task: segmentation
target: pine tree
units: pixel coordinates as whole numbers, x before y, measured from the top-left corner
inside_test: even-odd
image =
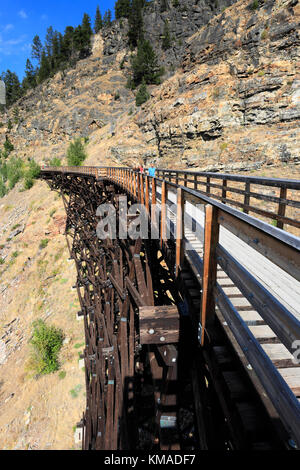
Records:
[[[129,28],[128,33],[128,39],[129,45],[133,48],[137,46],[139,41],[143,40],[144,37],[143,32],[143,23],[142,12],[144,4],[144,0],[132,0],[130,12],[128,19],[128,24]]]
[[[32,58],[37,60],[39,63],[40,65],[42,54],[43,48],[42,43],[38,35],[37,35],[33,38],[32,51]]]
[[[86,56],[90,53],[91,49],[91,38],[93,33],[91,25],[91,21],[89,15],[85,13],[83,17],[82,23],[81,26],[81,43],[80,52],[81,56]]]
[[[2,74],[0,78],[4,81],[6,88],[6,99],[7,107],[9,107],[22,96],[22,90],[20,82],[18,77],[16,73],[12,72],[8,69],[7,72]]]
[[[52,26],[50,26],[47,30],[47,32],[45,40],[45,47],[48,57],[51,57],[53,54],[53,44],[54,34],[55,34]]]
[[[61,53],[62,45],[63,38],[61,33],[55,32],[54,32],[52,45],[53,43],[52,52],[52,67],[54,71],[57,71],[61,65],[62,59]]]
[[[99,6],[97,6],[95,20],[94,30],[96,34],[99,33],[99,32],[102,28],[103,27],[102,18]]]
[[[148,92],[144,78],[142,82],[142,83],[137,93],[136,98],[136,104],[137,106],[141,106],[144,103],[150,98],[150,94]]]
[[[34,88],[36,85],[36,72],[30,60],[31,59],[27,59],[25,71],[25,76],[22,83],[22,88],[26,91],[31,88]]]
[[[149,41],[144,39],[143,41],[139,41],[138,46],[137,53],[131,60],[132,69],[133,75],[132,79],[135,86],[138,86],[144,80],[146,84],[160,84],[160,78],[163,72],[163,68],[159,67],[156,55]]]
[[[106,27],[110,27],[112,23],[111,18],[112,17],[110,9],[109,9],[104,13],[103,20],[103,26]]]
[[[74,29],[72,26],[68,26],[67,28],[66,26],[65,32],[62,38],[61,45],[61,49],[60,54],[62,63],[69,63],[70,59],[73,57],[74,53],[75,46],[74,41]]]
[[[162,48],[165,50],[169,49],[171,46],[171,37],[170,33],[168,20],[166,19],[164,26],[164,31],[163,35]]]
[[[47,79],[50,75],[51,69],[49,61],[49,58],[48,58],[45,50],[43,50],[41,56],[41,62],[38,74],[38,79],[39,83],[40,83]]]
[[[130,14],[130,0],[117,0],[115,4],[115,18],[117,19],[124,18],[128,18]]]

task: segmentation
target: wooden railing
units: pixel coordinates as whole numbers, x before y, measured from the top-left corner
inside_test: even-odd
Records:
[[[300,228],[300,181],[287,179],[276,178],[254,177],[238,175],[201,172],[182,171],[157,169],[157,176],[165,180],[188,187],[192,188],[208,196],[230,205],[240,208],[243,212],[247,214],[251,212],[267,219],[271,219],[273,224],[279,228],[283,228],[285,224]],[[296,215],[293,217],[286,215],[287,209],[295,209]],[[270,211],[266,208],[266,204],[272,206]],[[267,191],[270,194],[263,194]],[[257,202],[261,204],[257,206]]]
[[[78,173],[108,180],[122,188],[135,200],[144,203],[151,223],[153,216],[151,208],[157,203],[164,209],[169,198],[168,194],[172,193],[176,200],[175,242],[176,246],[175,261],[175,268],[177,275],[183,267],[184,260],[190,262],[202,288],[202,303],[199,317],[201,336],[200,341],[204,346],[207,338],[206,334],[214,323],[217,306],[264,388],[291,436],[300,448],[300,404],[278,371],[217,281],[217,265],[221,267],[247,300],[266,322],[289,351],[293,353],[293,342],[300,339],[300,322],[249,272],[219,243],[219,236],[221,228],[225,229],[300,282],[300,238],[270,225],[247,214],[216,200],[197,190],[198,176],[194,176],[194,189],[188,187],[191,178],[189,173],[172,172],[168,170],[159,170],[157,175],[165,178],[153,178],[127,168],[51,168],[43,169],[44,174],[62,172],[68,174]],[[204,257],[193,258],[187,249],[188,241],[185,237],[185,208],[187,203],[204,206],[205,214],[204,243]],[[225,185],[225,181],[237,181],[245,183],[247,188],[245,196],[253,197],[248,185],[261,184],[280,188],[280,184],[270,179],[262,183],[261,179],[226,175],[213,175],[223,180],[223,191],[233,191]],[[159,234],[162,246],[166,244],[165,237],[166,213],[162,212],[159,224]],[[281,213],[276,220],[299,227],[299,221],[294,221],[283,216],[281,208]],[[299,189],[299,182],[282,180],[283,188]],[[210,190],[211,176],[207,176],[207,194],[212,195]],[[286,205],[291,202],[282,197],[279,202]],[[243,207],[253,210],[246,199]],[[233,203],[223,194],[224,202]],[[182,176],[186,184],[181,187]]]

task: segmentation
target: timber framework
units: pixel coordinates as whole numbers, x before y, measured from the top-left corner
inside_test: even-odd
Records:
[[[87,407],[80,424],[83,431],[83,450],[115,450],[138,449],[142,450],[269,449],[300,449],[300,240],[297,234],[300,227],[300,181],[178,171],[158,169],[156,179],[128,168],[102,167],[43,167],[40,177],[61,194],[67,215],[66,236],[71,258],[76,264],[77,274],[76,287],[81,307],[77,315],[83,318],[86,344],[83,356],[85,363]],[[98,212],[98,207],[105,204],[115,208],[116,234],[138,223],[140,213],[129,211],[137,202],[144,207],[149,235],[123,238],[110,234],[102,240],[97,234],[98,223],[105,220],[105,214]],[[124,207],[121,202],[126,195],[128,214],[124,217]],[[150,238],[154,225],[157,237]]]

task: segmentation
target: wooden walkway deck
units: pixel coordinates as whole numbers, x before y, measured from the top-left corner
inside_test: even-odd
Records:
[[[291,313],[300,321],[300,283],[295,279],[237,237],[233,236],[225,227],[220,227],[220,234],[219,243],[244,267]],[[239,313],[253,334],[295,395],[300,401],[300,364],[294,364],[294,357],[282,343],[260,315],[253,307],[222,269],[218,266],[217,275],[217,281]],[[193,253],[193,267],[196,254],[201,265],[203,258],[203,248],[205,217],[203,205],[196,209],[188,202],[185,210],[189,217],[187,222],[193,221],[195,226],[194,232],[188,228],[189,223],[185,224],[185,237],[186,241],[185,250]],[[175,237],[176,229],[176,211],[167,209],[167,217],[171,233]],[[176,193],[168,192],[168,205],[176,206]],[[157,202],[161,202],[161,192],[158,188],[157,195]],[[227,324],[223,318],[223,324],[226,328]]]

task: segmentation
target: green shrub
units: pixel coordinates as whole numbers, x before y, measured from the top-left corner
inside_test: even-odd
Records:
[[[137,93],[136,98],[136,105],[139,106],[140,106],[147,101],[150,97],[150,96],[147,90],[146,83],[143,81]]]
[[[34,180],[29,177],[25,177],[24,185],[24,189],[27,190],[31,189],[32,188],[34,184]]]
[[[25,173],[24,189],[27,190],[28,190],[32,188],[34,184],[34,180],[40,175],[40,170],[41,172],[40,166],[33,160],[31,160],[29,164],[29,167]]]
[[[268,34],[266,30],[263,30],[261,34],[261,39],[264,40],[266,39]]]
[[[254,10],[258,9],[259,5],[259,4],[258,0],[253,0],[253,1],[250,7],[252,9],[250,10]]]
[[[49,242],[49,239],[45,239],[41,240],[39,247],[41,249],[42,249],[46,248]]]
[[[29,368],[37,375],[41,375],[53,373],[59,369],[58,355],[63,344],[64,336],[62,330],[55,327],[46,325],[44,321],[40,319],[33,323],[33,334],[30,343],[33,349],[32,350],[29,364]]]
[[[7,191],[6,187],[2,179],[0,177],[0,198],[4,197],[6,195]]]
[[[39,177],[41,170],[40,166],[33,160],[31,160],[29,164],[29,167],[26,173],[26,176],[31,177],[29,178],[35,179]]]
[[[4,144],[4,150],[7,154],[11,153],[14,149],[14,146],[13,145],[8,138],[7,138]]]
[[[12,158],[7,165],[7,176],[9,189],[13,189],[15,186],[23,176],[23,163],[21,159],[19,158]]]
[[[59,158],[55,157],[49,162],[49,166],[54,167],[60,167],[61,165],[61,160]]]
[[[87,153],[86,152],[83,144],[80,138],[78,138],[71,142],[67,152],[67,157],[68,165],[71,166],[80,166],[87,157]]]

